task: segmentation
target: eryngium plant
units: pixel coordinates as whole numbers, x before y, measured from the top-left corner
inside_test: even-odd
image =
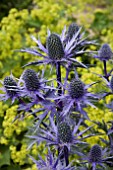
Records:
[[[43,59],[26,64],[26,66],[35,65],[51,65],[51,70],[47,73],[49,74],[53,68],[56,73],[56,78],[53,80],[48,80],[44,79],[44,69],[41,75],[32,69],[25,69],[20,77],[16,78],[12,75],[5,77],[1,83],[3,87],[0,88],[1,92],[0,96],[0,100],[7,101],[9,98],[13,103],[18,101],[18,110],[23,113],[27,111],[28,115],[32,115],[36,118],[32,127],[31,127],[26,136],[31,140],[29,147],[30,148],[35,144],[44,144],[46,148],[49,145],[48,153],[44,161],[40,155],[36,161],[31,154],[30,157],[39,170],[75,170],[73,169],[88,170],[105,169],[109,166],[113,165],[112,145],[113,140],[112,136],[113,130],[105,130],[106,126],[102,126],[102,128],[108,136],[109,142],[101,138],[101,140],[105,143],[109,144],[108,152],[106,148],[103,149],[100,145],[96,144],[89,150],[89,146],[86,139],[95,135],[93,126],[88,126],[86,122],[90,119],[87,112],[87,107],[98,107],[98,101],[110,95],[113,95],[113,78],[112,74],[113,68],[108,72],[107,67],[107,63],[112,57],[112,51],[110,47],[107,43],[102,45],[98,52],[98,56],[93,56],[103,62],[103,75],[99,75],[106,84],[108,91],[104,91],[99,94],[92,93],[90,88],[97,83],[99,84],[100,81],[89,84],[84,83],[79,75],[78,67],[82,67],[83,69],[87,69],[87,63],[80,62],[77,57],[85,57],[85,53],[93,54],[92,50],[87,52],[87,48],[90,49],[90,45],[96,45],[95,41],[90,41],[85,37],[81,27],[74,23],[72,23],[67,30],[65,26],[61,35],[48,31],[48,34],[45,45],[44,45],[32,35],[32,40],[36,42],[37,46],[33,48],[24,48],[19,51],[23,52],[27,52]],[[106,106],[113,111],[113,101]],[[63,80],[62,76],[61,65],[66,74]],[[70,163],[70,155],[73,155],[73,160],[75,162]],[[69,76],[74,73],[75,77],[71,78]],[[81,162],[84,158],[88,162]],[[54,152],[52,151],[54,146]],[[74,158],[75,154],[77,158]],[[101,125],[100,121],[98,124]]]
[[[25,84],[27,90],[30,91],[37,91],[40,87],[40,83],[37,75],[35,71],[31,69],[28,69],[24,71],[23,76],[24,77],[22,77]]]
[[[94,94],[89,92],[88,90],[92,85],[96,83],[97,82],[92,83],[88,85],[86,85],[77,77],[73,79],[72,79],[70,83],[67,82],[67,88],[65,84],[63,84],[61,85],[66,92],[66,94],[62,94],[62,95],[51,98],[51,99],[55,100],[59,100],[58,99],[63,102],[64,107],[62,113],[61,111],[61,115],[65,116],[66,115],[70,114],[70,110],[76,111],[82,113],[84,117],[88,119],[88,115],[87,114],[83,109],[83,108],[88,106],[89,105],[93,107],[95,107],[93,103],[93,99],[96,100],[98,99],[98,95]]]
[[[108,168],[106,166],[107,164],[110,165],[112,164],[113,158],[113,157],[107,157],[107,151],[106,153],[107,149],[105,149],[103,150],[101,146],[97,144],[96,144],[92,146],[87,157],[85,159],[89,162],[85,162],[83,163],[87,163],[91,164],[91,168],[92,170],[96,170],[98,166],[98,168],[100,167],[104,169]]]
[[[95,144],[97,145],[94,145],[91,149],[89,153],[89,162],[93,164],[97,164],[96,163],[98,164],[100,161],[101,163],[102,157],[102,149],[99,145]]]
[[[79,79],[73,79],[70,83],[68,93],[69,91],[69,95],[74,99],[74,98],[77,99],[82,98],[83,97],[85,93],[85,89],[84,86],[85,86],[81,80]]]
[[[111,59],[112,59],[113,53],[109,45],[107,44],[103,44],[99,50],[98,52],[98,56],[94,56],[97,58],[102,61],[107,61]]]
[[[89,45],[94,44],[95,46],[96,42],[94,41],[90,41],[83,37],[83,33],[81,33],[82,28],[77,26],[76,24],[71,24],[67,32],[66,27],[64,27],[64,30],[63,30],[61,35],[55,34],[57,33],[52,33],[49,31],[48,30],[48,35],[46,41],[46,47],[38,40],[33,36],[31,37],[36,43],[38,47],[34,48],[24,48],[19,51],[24,52],[26,52],[34,55],[39,56],[43,58],[43,60],[39,60],[26,64],[26,66],[30,65],[49,64],[55,65],[60,62],[60,63],[63,67],[67,67],[67,65],[73,64],[79,67],[81,66],[86,68],[86,65],[80,62],[75,58],[78,56],[87,53],[87,52],[90,53],[90,51],[86,51],[86,46],[91,46]],[[39,52],[42,51],[43,53]],[[79,65],[76,65],[77,64]]]
[[[78,32],[79,28],[79,26],[75,23],[71,23],[73,24],[70,24],[68,29],[67,34],[66,40],[68,41],[68,40],[72,39],[72,38],[74,35],[75,34]],[[81,35],[79,33],[77,38]]]
[[[17,93],[16,91],[17,87],[17,84],[15,80],[10,76],[7,77],[6,76],[3,83],[6,90],[7,95],[11,98],[12,98],[16,97]]]
[[[12,103],[17,99],[15,98],[20,98],[21,94],[20,91],[21,93],[21,91],[13,75],[9,75],[11,76],[6,76],[2,82],[1,80],[1,82],[3,86],[4,87],[0,88],[3,93],[4,94],[0,94],[0,100],[7,101],[5,100],[11,99]]]

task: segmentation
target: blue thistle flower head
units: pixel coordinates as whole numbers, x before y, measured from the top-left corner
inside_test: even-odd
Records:
[[[3,81],[1,81],[1,82],[3,86],[3,88],[0,88],[3,92],[5,94],[0,94],[0,100],[6,100],[11,99],[12,100],[12,104],[15,100],[15,99],[20,97],[21,95],[20,91],[21,93],[20,87],[19,87],[17,82],[16,82],[14,77],[12,76],[14,75],[10,75],[10,76],[5,77]]]
[[[73,98],[78,99],[84,96],[85,92],[84,86],[85,88],[85,86],[81,80],[77,78],[73,79],[70,83],[69,88],[68,92],[69,90],[69,94],[73,99],[75,99]]]
[[[91,128],[91,126],[87,128],[82,131],[78,132],[79,127],[83,120],[84,119],[80,119],[77,124],[73,125],[75,126],[73,127],[66,122],[66,120],[63,121],[57,124],[55,124],[53,119],[50,115],[50,123],[46,126],[50,128],[48,130],[40,127],[39,129],[40,133],[41,134],[32,135],[28,136],[28,137],[37,142],[39,142],[46,141],[48,146],[55,146],[58,150],[59,146],[61,150],[63,150],[65,146],[70,152],[71,146],[75,145],[79,143],[80,144],[85,144],[87,143],[83,141],[83,139],[88,137],[92,135],[90,134],[85,136],[85,133],[87,131]],[[83,135],[84,133],[84,136],[81,135]]]
[[[49,64],[56,65],[56,63],[60,62],[60,64],[64,67],[66,67],[67,64],[77,64],[76,68],[77,67],[80,67],[87,68],[87,66],[77,60],[76,58],[79,54],[79,56],[85,53],[86,51],[84,50],[87,45],[89,46],[91,44],[95,44],[95,42],[86,40],[87,39],[83,37],[83,34],[80,34],[81,30],[77,25],[73,23],[73,24],[70,25],[68,31],[67,31],[65,26],[64,30],[63,30],[61,35],[55,34],[57,33],[51,33],[49,30],[46,42],[46,47],[38,40],[33,36],[32,37],[33,41],[35,41],[38,47],[30,49],[30,48],[21,49],[21,52],[27,52],[34,55],[39,56],[43,58],[43,60],[40,60],[29,63],[24,66],[26,66],[30,65]]]
[[[65,55],[62,43],[60,37],[56,34],[51,34],[47,39],[47,43],[46,44],[48,52],[49,57],[53,60],[61,60],[64,56]]]
[[[85,159],[88,161],[83,163],[90,163],[92,165],[92,169],[95,170],[96,170],[97,166],[97,165],[102,167],[104,169],[108,168],[106,166],[106,165],[110,166],[111,165],[113,161],[113,157],[106,156],[110,153],[105,151],[107,151],[107,148],[106,148],[103,150],[101,146],[97,144],[95,144],[95,146],[94,144],[90,150],[88,157],[86,156],[85,155]]]
[[[61,113],[62,116],[66,116],[67,114],[69,115],[71,110],[72,111],[73,111],[81,113],[85,118],[89,119],[86,112],[82,109],[88,105],[92,106],[92,107],[96,108],[92,101],[93,101],[94,98],[95,101],[98,100],[99,96],[95,94],[88,92],[88,88],[92,86],[94,84],[98,82],[95,82],[88,85],[85,85],[78,77],[77,75],[70,83],[66,82],[67,83],[61,86],[67,91],[66,94],[64,94],[60,96],[57,96],[50,99],[55,100],[56,100],[60,99],[63,103],[64,104],[63,111]]]
[[[25,85],[28,91],[36,91],[40,88],[40,84],[37,74],[34,70],[30,69],[26,69],[23,73],[22,77],[25,83]]]
[[[7,93],[8,94],[10,98],[12,98],[18,93],[15,91],[17,87],[17,83],[16,82],[11,76],[7,76],[7,78],[6,76],[3,82],[5,88]]]
[[[59,123],[57,127],[58,129],[58,139],[65,143],[70,143],[72,140],[72,132],[70,127],[66,122],[62,122],[60,123]]]
[[[97,144],[93,146],[92,147],[89,153],[89,162],[92,163],[100,163],[102,160],[102,148]]]
[[[70,24],[68,28],[67,35],[66,39],[69,40],[71,40],[75,34],[79,31],[80,27],[75,23],[71,23],[73,24]]]
[[[39,103],[40,101],[41,103],[44,107],[43,111],[44,110],[45,110],[45,104],[46,106],[46,111],[47,113],[45,114],[45,111],[43,115],[47,115],[48,112],[47,111],[48,108],[48,111],[50,106],[47,105],[52,105],[51,102],[46,100],[47,97],[52,95],[56,89],[55,87],[47,85],[46,83],[51,81],[53,80],[48,80],[44,79],[44,70],[42,70],[42,73],[40,77],[38,73],[32,69],[27,69],[23,71],[22,75],[21,75],[19,80],[18,83],[21,90],[21,96],[24,97],[28,97],[30,101],[30,103],[26,104],[23,102],[20,104],[18,110],[30,110],[31,107]],[[38,112],[37,110],[36,112]],[[43,119],[43,116],[42,117]]]
[[[107,43],[106,43],[102,45],[98,52],[98,55],[93,57],[97,58],[102,61],[107,61],[111,59],[113,54],[113,53],[110,47]]]

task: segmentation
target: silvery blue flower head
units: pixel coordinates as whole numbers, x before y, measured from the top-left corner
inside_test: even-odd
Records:
[[[61,60],[64,56],[65,54],[62,42],[61,43],[60,37],[56,34],[52,33],[47,39],[47,43],[46,44],[48,52],[48,54],[50,58],[50,59],[55,60]]]
[[[105,164],[109,164],[112,163],[113,158],[111,157],[107,157],[108,152],[107,154],[107,148],[106,148],[103,150],[100,145],[96,144],[95,145],[94,144],[90,150],[88,157],[86,157],[86,160],[89,161],[84,163],[90,163],[92,166],[92,170],[96,170],[97,167],[100,166],[104,169],[106,169],[106,168]]]
[[[84,87],[86,86],[84,84],[80,79],[76,78],[74,79],[70,82],[70,83],[69,87],[68,92],[72,99],[78,99],[78,100],[84,96],[85,92],[86,92]]]
[[[3,86],[1,89],[2,90],[4,94],[0,94],[0,100],[5,100],[5,101],[9,99],[13,100],[12,101],[12,104],[15,100],[15,99],[20,97],[21,95],[21,91],[18,85],[18,84],[15,79],[13,75],[12,75],[5,77],[3,81],[0,82],[4,85]]]
[[[76,33],[77,33],[80,28],[76,23],[73,23],[69,25],[66,37],[65,41],[67,41],[71,40]],[[77,38],[79,38],[80,34],[79,33]]]
[[[69,125],[65,122],[60,122],[57,127],[58,136],[57,136],[59,141],[61,141],[65,143],[70,143],[72,140],[72,131]]]
[[[35,62],[33,62],[26,64],[26,66],[28,65],[49,64],[53,64],[53,65],[59,62],[64,66],[66,65],[64,63],[72,64],[73,63],[80,63],[78,64],[86,68],[86,66],[82,63],[78,61],[75,57],[77,56],[85,53],[84,47],[87,43],[87,45],[93,44],[93,40],[92,42],[88,41],[87,42],[85,38],[84,40],[81,33],[81,35],[78,40],[78,36],[80,35],[81,29],[82,28],[77,28],[77,30],[75,26],[73,23],[73,26],[71,25],[66,33],[66,26],[62,32],[61,36],[55,33],[50,33],[52,32],[48,31],[48,35],[46,41],[46,47],[43,46],[42,43],[33,36],[32,37],[33,41],[35,41],[38,47],[38,48],[36,47],[31,49],[29,48],[21,49],[21,52],[27,52],[43,58],[43,60],[39,60]],[[78,48],[80,45],[80,47],[81,48],[81,45],[83,48],[81,49]],[[42,51],[43,53],[39,52]],[[74,30],[76,29],[76,31]],[[45,52],[45,56],[44,54]]]
[[[51,87],[46,85],[47,82],[51,80],[44,80],[43,77],[43,73],[41,78],[40,79],[37,72],[32,69],[25,69],[20,78],[19,83],[22,89],[23,95],[24,96],[28,96],[35,99],[35,98],[40,97],[42,99],[44,99],[44,95],[41,91],[46,89],[50,89],[50,90],[54,88]]]
[[[102,149],[99,145],[95,144],[97,145],[94,145],[91,149],[89,153],[89,162],[93,164],[97,164],[101,162],[102,160]]]
[[[35,71],[31,69],[28,69],[24,71],[23,76],[23,80],[25,83],[26,89],[29,91],[34,91],[34,92],[38,90],[40,88],[40,84],[39,79],[36,72]]]
[[[49,129],[42,129],[41,126],[39,130],[40,134],[39,133],[35,135],[27,136],[36,142],[39,142],[46,141],[49,146],[53,145],[57,147],[58,148],[56,149],[61,148],[61,150],[65,148],[65,146],[67,147],[70,152],[71,145],[72,146],[78,144],[87,144],[82,140],[88,137],[92,135],[86,135],[86,136],[83,134],[91,128],[92,127],[89,127],[84,130],[80,132],[78,132],[79,127],[82,121],[82,119],[80,119],[78,123],[73,127],[70,126],[72,125],[69,125],[66,121],[62,121],[56,124],[55,124],[53,119],[50,115],[50,124],[48,126]],[[82,136],[83,135],[85,136]]]
[[[93,57],[97,58],[102,61],[107,61],[111,59],[112,59],[113,53],[109,45],[106,43],[107,44],[103,44],[100,49],[99,48],[98,55]]]
[[[31,155],[30,157],[35,164],[36,164],[37,168],[37,169],[42,170],[74,170],[75,168],[70,165],[72,164],[70,164],[66,167],[60,164],[62,163],[59,162],[60,156],[59,154],[58,158],[55,158],[55,155],[54,157],[52,153],[49,149],[47,156],[46,154],[46,160],[43,160],[39,155],[39,160],[35,160]]]
[[[86,85],[77,77],[73,79],[72,79],[70,83],[67,83],[67,88],[65,84],[63,86],[61,83],[61,85],[67,92],[67,93],[57,97],[51,98],[54,100],[61,99],[59,100],[63,101],[64,105],[63,112],[62,110],[62,115],[64,116],[68,114],[70,110],[74,108],[74,106],[76,106],[75,111],[77,111],[81,113],[87,118],[88,118],[86,113],[87,112],[83,111],[83,107],[87,105],[91,105],[91,106],[95,107],[92,102],[92,99],[98,99],[98,96],[89,92],[88,93],[88,88],[92,86],[92,85],[96,83],[94,83],[87,85]]]

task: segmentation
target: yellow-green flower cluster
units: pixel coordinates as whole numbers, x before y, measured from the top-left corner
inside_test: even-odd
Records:
[[[4,113],[6,110],[7,108],[8,110],[8,105],[3,103],[4,102],[0,102],[0,117],[4,117]]]
[[[12,138],[12,137],[14,133],[14,132],[18,135],[23,131],[25,131],[28,125],[26,121],[26,120],[21,121],[17,119],[13,124],[13,122],[18,113],[17,112],[17,107],[18,107],[16,104],[15,106],[11,106],[13,107],[7,109],[6,114],[4,117],[4,120],[2,125],[4,129],[4,133],[3,131],[4,136],[8,138]]]
[[[29,154],[29,150],[27,150],[27,144],[23,144],[20,149],[21,150],[17,151],[16,146],[12,145],[10,146],[11,156],[11,157],[15,163],[19,163],[19,165],[24,165],[27,157],[27,154]]]
[[[28,156],[26,155],[28,154],[27,145],[24,140],[25,138],[26,137],[21,137],[21,142],[18,137],[20,135],[22,135],[22,131],[25,134],[24,132],[27,130],[27,127],[31,126],[32,122],[32,116],[30,116],[26,119],[22,120],[24,121],[16,120],[14,122],[14,120],[17,115],[17,105],[16,105],[7,109],[5,115],[4,114],[4,119],[2,123],[2,129],[0,133],[2,134],[0,138],[0,144],[7,145],[11,144],[10,148],[11,152],[11,157],[15,163],[19,163],[21,165],[25,164],[26,161]],[[17,146],[20,145],[21,145],[21,147],[19,151],[17,151]],[[6,105],[5,108],[7,108]]]

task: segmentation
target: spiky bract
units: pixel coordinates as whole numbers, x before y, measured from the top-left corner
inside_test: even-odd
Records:
[[[47,39],[47,45],[48,53],[49,57],[53,60],[59,60],[63,58],[65,54],[64,51],[62,43],[60,38],[56,33],[55,35],[54,33],[50,35]]]
[[[26,69],[28,70],[25,70],[22,77],[25,83],[25,85],[27,89],[27,90],[31,91],[35,91],[39,89],[40,85],[39,80],[37,74],[34,70],[30,69]]]
[[[110,86],[112,91],[113,91],[113,77],[112,75],[110,82]]]
[[[70,82],[69,90],[68,90],[71,97],[77,99],[81,98],[84,94],[84,86],[83,82],[79,79],[76,78],[74,79]]]

